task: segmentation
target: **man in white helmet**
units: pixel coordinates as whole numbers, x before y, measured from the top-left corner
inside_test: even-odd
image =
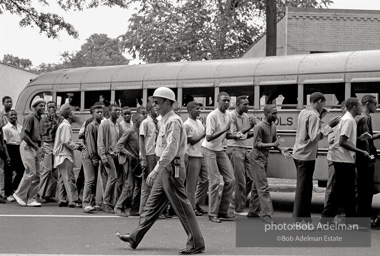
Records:
[[[186,248],[179,251],[180,254],[193,254],[205,252],[205,244],[194,212],[186,193],[184,185],[185,177],[185,173],[184,156],[186,151],[187,139],[186,130],[180,117],[174,113],[172,105],[175,101],[175,94],[171,89],[164,87],[157,88],[153,95],[153,106],[157,113],[162,116],[161,125],[157,139],[156,150],[159,160],[155,167],[147,178],[147,184],[153,186],[143,211],[140,216],[139,224],[132,233],[123,235],[117,233],[118,237],[129,245],[132,249],[136,249],[146,233],[158,218],[160,214],[168,205],[169,200],[188,236]]]

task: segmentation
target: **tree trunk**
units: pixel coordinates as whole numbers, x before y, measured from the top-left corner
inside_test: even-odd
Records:
[[[276,48],[277,32],[277,28],[276,15],[277,11],[276,0],[266,0],[266,25],[267,29],[266,34],[266,56],[276,56]]]

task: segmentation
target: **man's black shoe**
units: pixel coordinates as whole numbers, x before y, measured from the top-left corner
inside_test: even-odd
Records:
[[[260,218],[260,216],[258,214],[254,213],[248,213],[247,216],[249,218]]]
[[[227,221],[232,220],[236,219],[235,218],[235,215],[231,214],[223,214],[219,213],[218,216],[220,219],[221,220]]]
[[[197,210],[194,210],[195,215],[198,216],[203,216],[203,213],[202,213],[196,209]]]
[[[179,251],[179,254],[187,255],[191,254],[195,254],[202,253],[205,251],[205,247],[201,247],[197,248],[186,248]]]
[[[216,216],[209,216],[209,220],[212,222],[219,223],[221,223],[221,220]]]
[[[131,238],[129,233],[124,235],[123,235],[118,232],[116,234],[119,238],[121,240],[124,242],[126,242],[130,248],[135,249],[137,248],[138,244]]]
[[[201,213],[203,214],[207,214],[208,212],[200,207],[199,205],[196,205],[196,210]]]
[[[68,206],[68,202],[66,201],[60,201],[58,205],[58,207],[67,207]]]
[[[56,202],[55,198],[53,197],[41,197],[45,200],[46,200],[47,203],[51,202],[52,203]]]
[[[6,199],[5,199],[0,196],[0,203],[5,204],[6,203]]]

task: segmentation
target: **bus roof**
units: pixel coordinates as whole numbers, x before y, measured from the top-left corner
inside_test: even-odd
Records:
[[[121,89],[126,87],[133,88],[154,88],[159,86],[178,87],[211,86],[215,84],[222,86],[237,83],[249,84],[265,82],[269,83],[273,76],[274,80],[285,79],[289,75],[289,83],[297,82],[297,77],[324,74],[340,74],[339,79],[344,79],[344,73],[380,71],[380,50],[367,51],[328,53],[301,55],[279,56],[256,58],[234,59],[169,63],[163,63],[139,65],[127,65],[77,68],[73,69],[65,69],[42,74],[30,82],[27,86],[44,85],[53,85],[53,91],[62,91],[82,88],[83,90],[98,89]]]

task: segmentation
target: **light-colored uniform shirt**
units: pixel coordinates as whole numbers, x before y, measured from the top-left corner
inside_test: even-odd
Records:
[[[6,144],[11,145],[20,145],[21,143],[21,135],[22,127],[20,124],[16,123],[16,126],[12,125],[9,121],[8,124],[3,127],[4,140],[6,141]]]
[[[157,155],[160,159],[154,169],[156,171],[160,172],[176,157],[180,157],[182,162],[184,160],[184,156],[186,151],[187,141],[187,137],[185,127],[181,118],[177,115],[171,109],[167,114],[163,116],[161,120],[161,124],[157,140],[156,151]]]
[[[225,113],[221,112],[218,108],[209,113],[209,114],[206,119],[206,136],[211,135],[220,131],[221,131],[226,128],[231,119],[231,113],[227,111]],[[227,131],[220,136],[212,141],[207,141],[205,138],[202,143],[202,146],[210,150],[215,151],[224,151],[223,144],[227,134]]]
[[[347,141],[352,143],[356,147],[357,131],[357,125],[355,120],[353,116],[347,111],[343,117],[338,125],[337,134],[338,136],[335,138],[334,143],[331,149],[331,160],[334,162],[355,163],[355,152],[351,151],[339,146],[339,138],[344,135],[348,138]]]
[[[294,159],[305,161],[315,160],[317,156],[318,146],[318,142],[325,136],[332,132],[332,128],[328,125],[321,129],[321,122],[318,111],[313,108],[309,106],[307,108],[303,109],[300,113],[298,117],[297,130],[295,142],[292,155]]]
[[[233,121],[231,124],[230,133],[235,134],[240,131],[250,126],[249,122],[249,118],[247,114],[245,112],[241,115],[239,115],[235,108],[231,113],[231,117]],[[228,146],[241,147],[245,148],[250,145],[248,145],[248,140],[246,139],[229,139],[228,142]]]
[[[74,154],[74,150],[76,146],[74,142],[72,140],[72,131],[71,124],[65,119],[64,119],[59,126],[56,132],[55,140],[53,149],[54,159],[54,168],[55,168],[64,162],[65,158],[66,159],[74,164],[75,162]]]
[[[205,129],[201,121],[199,120],[194,120],[190,118],[188,118],[184,123],[188,139],[189,138],[191,138],[195,136],[198,136],[204,133]],[[202,141],[205,139],[203,137],[201,140],[196,143],[197,144],[191,145],[189,142],[187,145],[187,150],[186,154],[189,156],[194,157],[203,157],[202,153],[201,152]]]
[[[156,141],[158,133],[158,126],[154,121],[151,116],[149,116],[141,122],[139,131],[139,135],[145,136],[144,137],[145,146],[146,156],[153,155],[155,155]]]

